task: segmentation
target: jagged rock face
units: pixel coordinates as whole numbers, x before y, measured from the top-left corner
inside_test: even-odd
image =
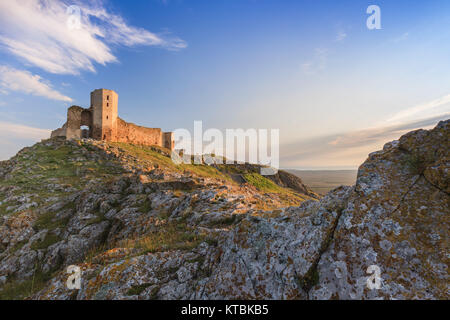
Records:
[[[267,177],[279,185],[290,188],[299,192],[312,196],[314,196],[314,193],[305,185],[302,182],[298,177],[292,174],[282,170],[278,170],[277,174]]]
[[[59,186],[64,197],[54,199],[43,205],[30,194],[16,195],[5,186],[2,190],[13,203],[0,224],[0,233],[4,249],[0,251],[0,288],[11,280],[30,279],[39,264],[42,272],[50,276],[43,289],[31,297],[38,299],[448,299],[449,153],[450,120],[429,131],[420,130],[408,134],[372,154],[360,168],[356,186],[337,188],[318,201],[310,200],[298,206],[283,208],[277,194],[263,194],[245,186],[170,170],[159,164],[145,163],[111,146],[94,143],[103,153],[80,152],[87,158],[108,159],[107,164],[125,169],[126,174],[116,177],[93,178],[77,191],[71,186]],[[66,286],[67,275],[64,268],[74,263],[81,268],[82,285],[80,290],[69,290]],[[368,289],[366,269],[373,264],[381,269],[381,288]],[[261,201],[281,208],[270,211],[257,209]],[[10,166],[0,174],[7,177],[13,175]],[[17,162],[13,170],[24,170]],[[55,213],[50,219],[42,220],[50,213]]]
[[[220,251],[219,261],[216,265],[211,275],[202,289],[200,297],[204,299],[305,299],[314,274],[315,267],[322,253],[331,239],[338,220],[347,200],[351,187],[337,189],[330,193],[319,202],[309,201],[297,208],[293,207],[286,209],[272,217],[259,217],[249,215],[219,243]]]
[[[386,144],[383,150],[371,154],[366,162],[360,167],[355,189],[341,217],[331,245],[323,255],[318,265],[320,283],[311,290],[310,298],[318,299],[449,299],[449,277],[448,273],[449,251],[449,176],[450,160],[449,155],[450,121],[442,122],[432,131],[419,130],[407,134],[398,141]],[[370,290],[366,286],[367,268],[371,265],[377,265],[381,271],[381,288]]]
[[[215,244],[202,243],[197,247],[187,252],[179,250],[141,255],[123,259],[132,253],[124,248],[110,250],[90,263],[80,265],[84,282],[81,290],[74,292],[66,288],[67,275],[63,273],[53,279],[50,285],[35,297],[41,299],[66,299],[70,298],[85,299],[269,299],[306,299],[315,267],[322,253],[331,239],[339,217],[353,188],[345,187],[336,190],[326,196],[321,202],[309,201],[300,207],[287,208],[263,217],[250,214],[242,214],[236,226],[230,230],[210,230],[218,233]],[[205,227],[210,224],[204,217],[196,220],[197,225]],[[109,260],[114,262],[104,264]]]

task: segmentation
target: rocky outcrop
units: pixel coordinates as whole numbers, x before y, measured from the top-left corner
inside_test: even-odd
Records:
[[[223,239],[218,243],[221,249],[220,258],[203,288],[199,289],[201,294],[196,296],[205,299],[308,299],[308,290],[316,279],[315,269],[323,251],[332,239],[334,230],[351,191],[350,187],[336,189],[330,193],[319,202],[309,201],[300,207],[293,207],[282,210],[273,217],[263,217],[247,216]]]
[[[299,193],[304,194],[310,197],[317,199],[320,197],[311,190],[303,182],[301,178],[295,175],[283,170],[277,170],[275,174],[271,175],[267,175],[266,178],[271,180],[278,186],[291,189]],[[241,183],[245,183],[246,181],[244,174],[253,173],[260,173],[263,166],[255,164],[246,163],[244,164],[235,164],[223,166],[222,167],[216,166],[217,169],[229,174],[236,182]]]
[[[414,131],[387,145],[382,150],[371,154],[360,168],[356,186],[337,188],[319,200],[310,200],[294,206],[286,207],[285,197],[293,192],[263,193],[250,186],[237,184],[211,167],[199,166],[175,168],[163,153],[145,148],[88,141],[73,142],[50,140],[42,151],[40,145],[24,151],[10,161],[0,166],[0,176],[14,185],[1,185],[0,209],[3,213],[0,228],[2,247],[0,251],[0,296],[7,297],[18,287],[25,286],[30,278],[34,279],[33,299],[448,299],[449,179],[449,151],[450,120],[429,131]],[[63,150],[70,152],[63,157],[83,161],[64,183],[52,177],[38,177],[46,172],[27,162],[39,158],[39,166],[56,166],[43,160],[42,155],[52,151],[57,158]],[[80,290],[68,290],[66,268],[71,263],[81,268],[82,285]],[[28,179],[26,193],[21,185],[22,171],[35,178],[38,187],[58,190],[58,197],[40,193],[38,198]],[[368,285],[368,267],[379,269],[380,285],[378,289]],[[61,175],[73,167],[65,163]],[[102,165],[91,169],[91,162]],[[21,297],[30,295],[29,289]]]
[[[450,163],[449,153],[450,129],[450,121],[440,122],[432,131],[419,130],[406,134],[397,141],[386,144],[382,151],[372,153],[367,160],[359,169],[356,186],[341,217],[331,245],[323,255],[318,265],[320,283],[311,290],[310,298],[318,299],[449,299],[449,232],[450,228],[449,205],[450,195],[448,191]],[[380,267],[381,287],[377,290],[369,290],[366,285],[367,275],[366,270],[371,264]]]

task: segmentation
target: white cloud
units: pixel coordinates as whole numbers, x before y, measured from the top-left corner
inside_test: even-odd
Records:
[[[14,138],[27,139],[38,140],[50,137],[51,130],[45,129],[36,128],[24,125],[14,123],[4,122],[0,121],[0,137],[6,138],[1,140],[6,140]]]
[[[98,1],[90,2],[74,1],[80,9],[80,23],[78,28],[76,11],[68,11],[68,5],[63,1],[41,0],[10,0],[0,2],[0,42],[6,50],[34,65],[41,68],[50,73],[63,74],[78,74],[83,70],[95,71],[94,63],[105,64],[118,61],[111,51],[111,44],[129,46],[140,45],[157,46],[172,50],[178,50],[186,47],[186,43],[179,38],[156,34],[143,29],[128,25],[121,16],[108,12]]]
[[[9,158],[18,152],[17,151],[24,147],[39,141],[42,139],[46,139],[50,137],[51,131],[46,129],[42,129],[14,123],[0,121],[0,160],[4,160]]]
[[[66,96],[55,90],[38,75],[34,75],[27,71],[15,69],[7,66],[0,65],[0,93],[6,94],[10,91],[16,91],[48,98],[54,100],[70,102],[73,100],[70,97]]]

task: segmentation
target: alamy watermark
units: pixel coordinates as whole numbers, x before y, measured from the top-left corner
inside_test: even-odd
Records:
[[[186,164],[232,164],[236,163],[240,164],[249,163],[262,165],[260,172],[263,175],[273,175],[277,173],[279,168],[279,129],[226,129],[224,134],[221,130],[213,128],[208,129],[203,132],[203,126],[202,121],[194,121],[194,133],[192,136],[190,131],[186,129],[178,129],[174,131],[175,146],[171,157],[173,162],[177,164],[185,163]]]
[[[371,15],[367,18],[366,25],[369,30],[372,30],[377,29],[377,30],[381,29],[381,10],[379,6],[377,5],[371,5],[367,7],[366,13]]]
[[[371,265],[367,268],[366,273],[370,275],[366,281],[367,288],[371,290],[376,289],[378,289],[377,290],[381,288],[381,280],[382,282],[381,274],[381,270],[379,266],[375,265]]]
[[[66,10],[66,15],[67,13],[68,17],[66,21],[66,25],[69,30],[76,30],[81,29],[81,10],[79,6],[75,5],[70,5],[72,6],[68,6]]]
[[[66,287],[70,290],[77,290],[81,289],[81,270],[79,266],[71,265],[67,267],[67,272],[69,276],[66,282]]]

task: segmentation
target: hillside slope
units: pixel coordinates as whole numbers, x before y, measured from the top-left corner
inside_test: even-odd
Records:
[[[70,264],[96,259],[110,249],[121,248],[125,256],[135,256],[147,252],[163,252],[177,249],[187,251],[195,248],[204,241],[214,242],[219,231],[235,223],[247,212],[257,215],[276,208],[299,204],[316,196],[308,191],[299,178],[291,188],[286,188],[258,174],[259,167],[254,165],[231,165],[215,167],[204,165],[175,165],[170,159],[168,150],[156,147],[144,147],[120,143],[108,143],[91,140],[71,141],[55,138],[24,149],[9,161],[0,162],[0,298],[23,298],[42,288],[47,281]],[[225,170],[229,170],[245,179],[240,183],[235,182]]]
[[[450,184],[449,169],[450,121],[444,121],[431,131],[416,130],[385,146],[382,150],[371,154],[359,169],[355,187],[338,187],[319,200],[305,201],[309,196],[283,188],[271,181],[263,180],[251,171],[240,172],[250,183],[240,185],[222,170],[206,166],[175,167],[161,150],[89,141],[73,142],[50,140],[23,151],[10,161],[1,164],[0,209],[1,214],[0,231],[2,245],[0,256],[0,298],[31,296],[35,299],[377,299],[449,299],[448,257]],[[65,266],[76,263],[82,270],[81,290],[67,290]],[[366,269],[373,264],[381,270],[381,288],[368,289]]]

